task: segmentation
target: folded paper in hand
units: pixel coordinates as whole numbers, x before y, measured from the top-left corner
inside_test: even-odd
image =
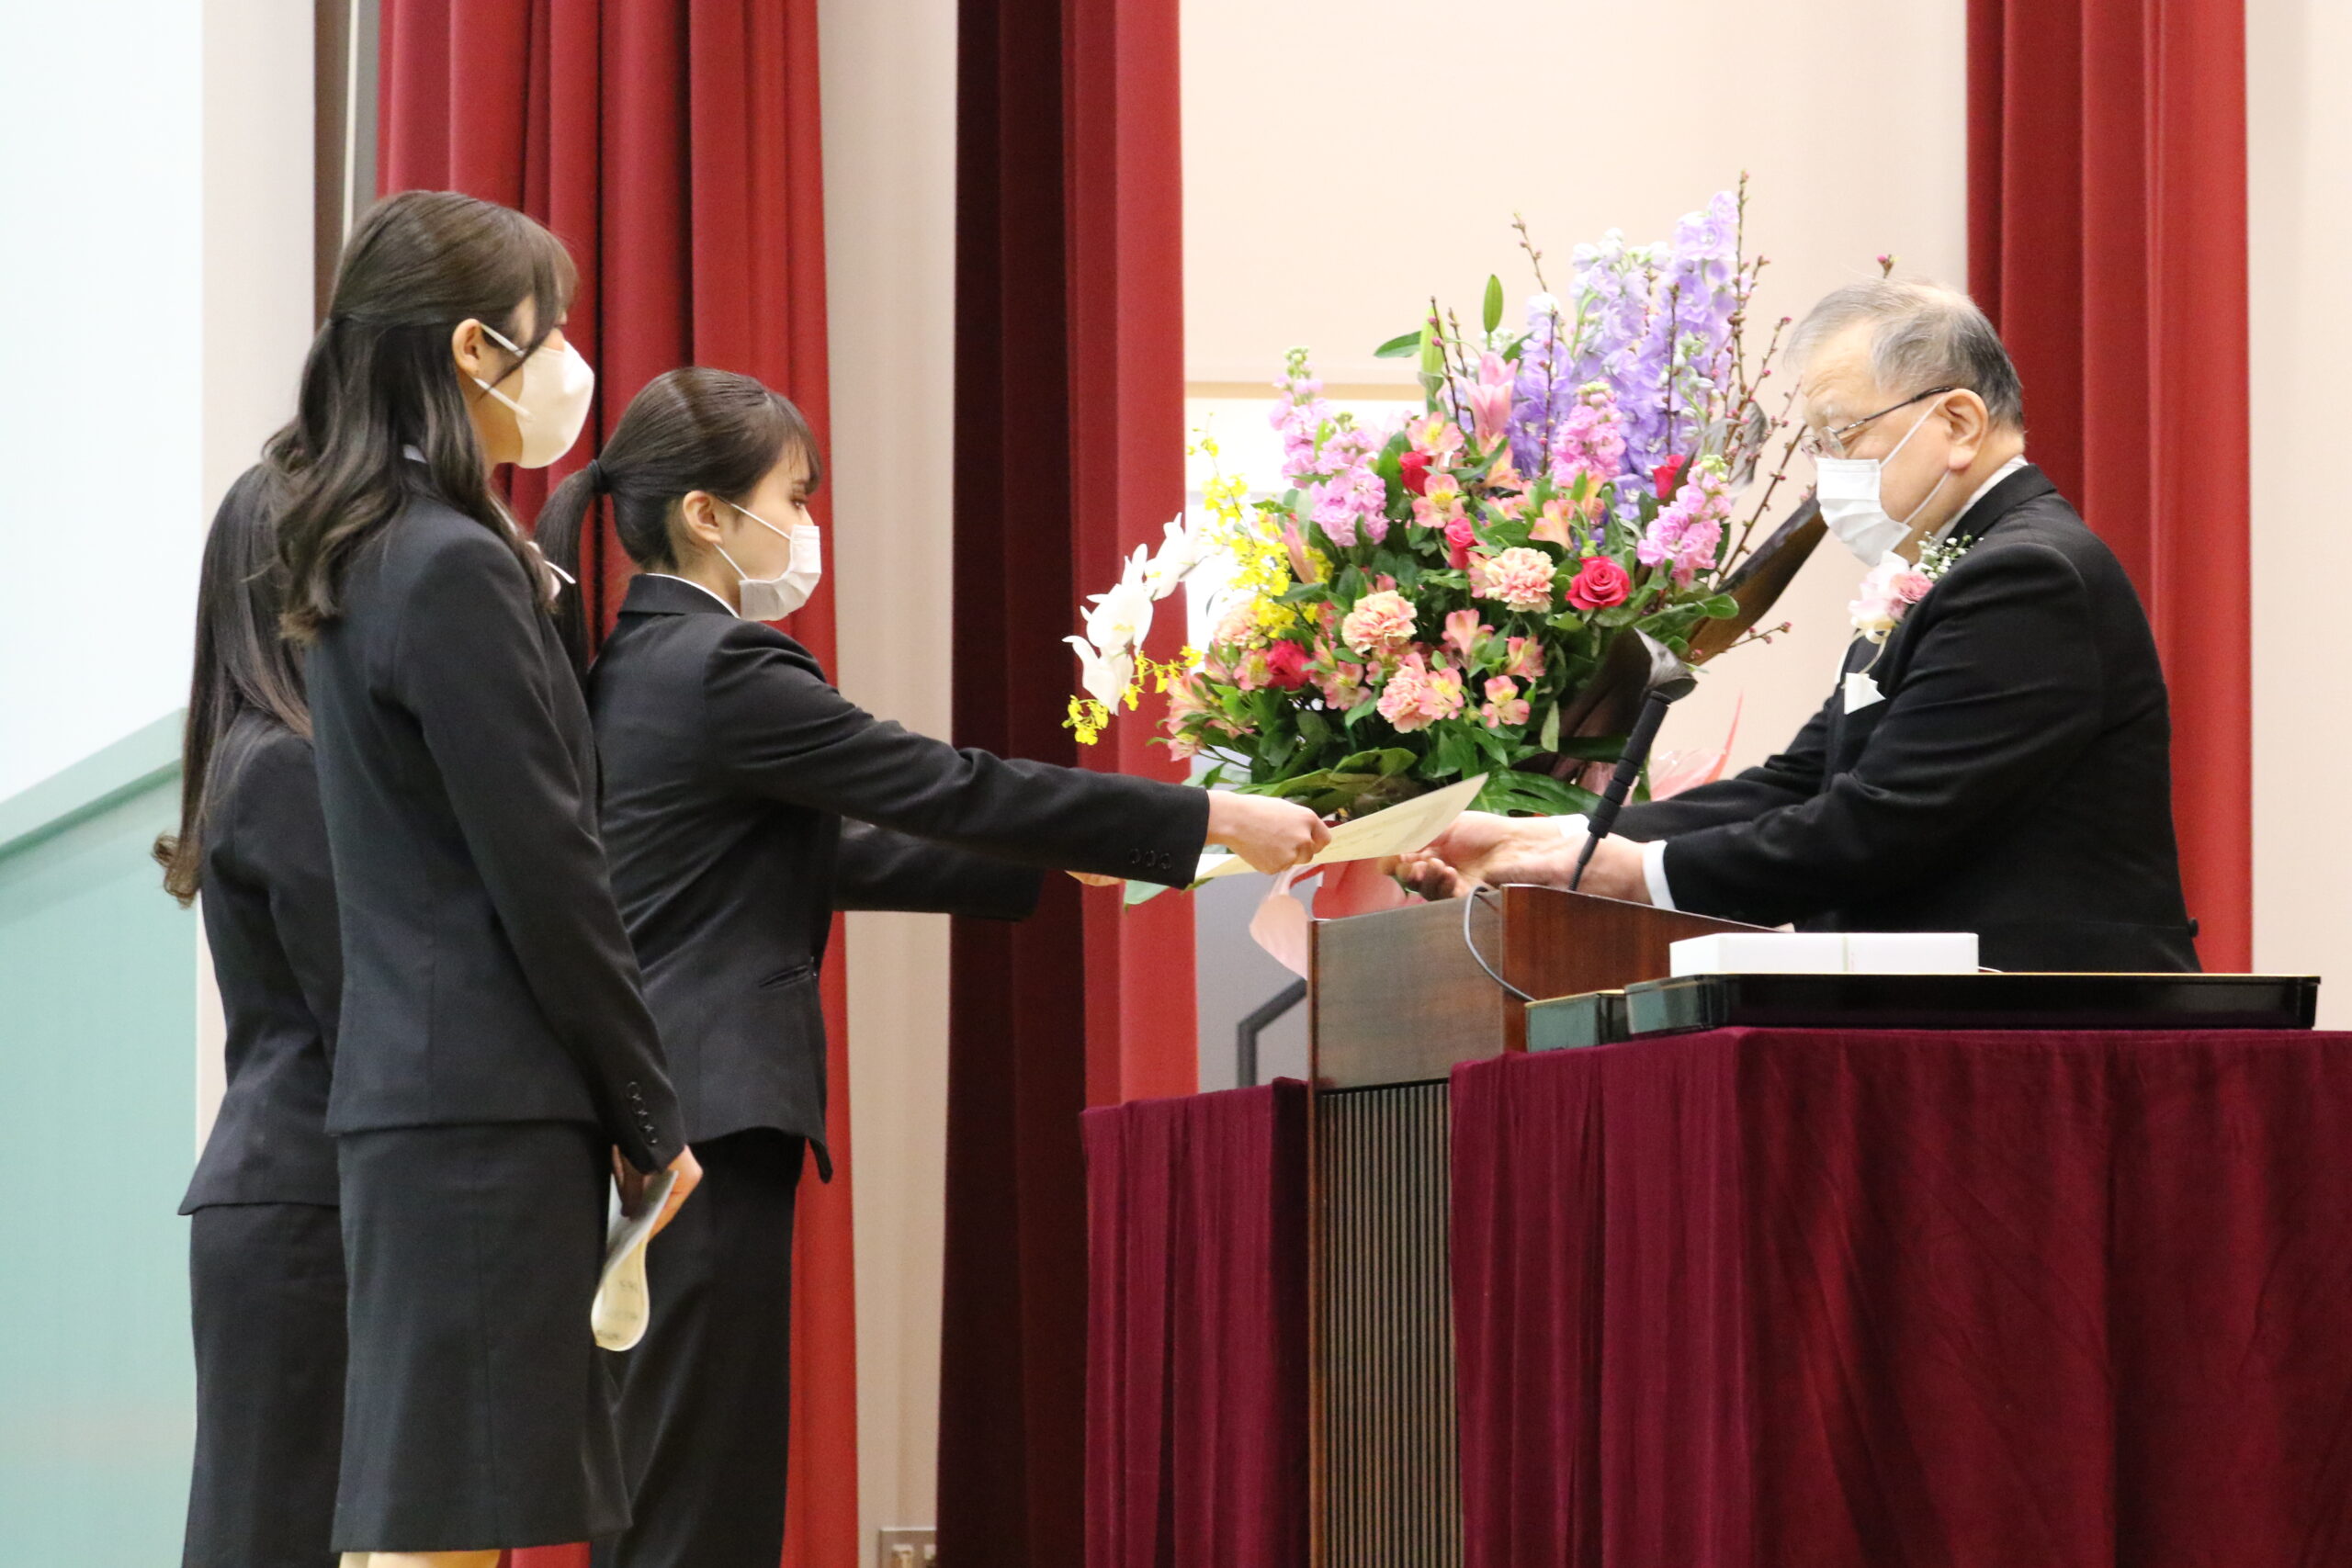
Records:
[[[1306,863],[1320,865],[1407,854],[1423,848],[1443,831],[1476,798],[1487,775],[1480,774],[1431,793],[1413,797],[1332,828],[1329,843]],[[1218,852],[1202,856],[1195,880],[1200,881],[1252,871],[1248,863],[1238,856]]]
[[[592,1304],[591,1322],[596,1343],[605,1349],[618,1351],[631,1348],[642,1338],[650,1316],[644,1249],[676,1179],[676,1172],[665,1169],[646,1180],[638,1213],[626,1213],[616,1187],[611,1197],[606,1252],[597,1292]]]

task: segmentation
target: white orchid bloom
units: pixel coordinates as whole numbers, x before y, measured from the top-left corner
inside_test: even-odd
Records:
[[[1092,607],[1086,612],[1086,636],[1097,649],[1105,652],[1130,651],[1143,644],[1153,620],[1153,594],[1139,578],[1123,581],[1108,592],[1091,597]]]
[[[1133,679],[1134,662],[1132,653],[1123,649],[1108,654],[1101,653],[1083,637],[1073,636],[1063,639],[1074,649],[1081,665],[1081,684],[1090,696],[1114,709],[1121,703]]]
[[[1181,512],[1164,526],[1162,546],[1146,569],[1146,580],[1153,586],[1155,598],[1165,598],[1213,551],[1208,529],[1189,525],[1190,518]]]

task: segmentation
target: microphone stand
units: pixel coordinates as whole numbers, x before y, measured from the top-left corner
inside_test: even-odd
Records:
[[[1695,674],[1683,660],[1648,634],[1634,631],[1649,660],[1643,704],[1619,760],[1600,801],[1589,817],[1587,839],[1580,852],[1567,888],[1577,892],[1599,842],[1609,835],[1643,769],[1669,705],[1695,688]]]

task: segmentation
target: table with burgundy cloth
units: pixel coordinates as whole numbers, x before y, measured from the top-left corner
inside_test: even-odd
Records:
[[[1453,1077],[1453,1256],[1467,1562],[1473,1565],[1624,1564],[2284,1565],[2352,1562],[2352,1036],[2292,1032],[1932,1032],[1729,1030],[1465,1065]]]
[[[1724,1030],[1591,1049],[1498,1057],[1456,1068],[1452,1087],[1451,1249],[1465,1562],[1475,1567],[1765,1568],[1769,1565],[2251,1565],[2352,1562],[2352,1036],[2301,1032],[1972,1032]],[[1290,1338],[1280,1354],[1230,1354],[1233,1334],[1271,1328],[1304,1289],[1303,1129],[1260,1091],[1096,1111],[1089,1134],[1095,1244],[1090,1565],[1299,1562],[1307,1491],[1297,1467],[1307,1392]],[[1223,1442],[1239,1410],[1274,1440]]]

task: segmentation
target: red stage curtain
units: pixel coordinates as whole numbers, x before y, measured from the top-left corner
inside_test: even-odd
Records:
[[[597,407],[575,452],[547,474],[515,475],[516,510],[531,515],[553,479],[584,463],[635,392],[661,371],[697,362],[754,375],[795,399],[824,443],[828,406],[816,0],[383,0],[379,73],[379,188],[456,188],[529,211],[567,241],[582,273],[568,334],[598,370]],[[824,976],[833,1087],[830,1135],[840,1173],[831,1186],[804,1185],[797,1245],[789,1537],[786,1563],[849,1568],[861,1562],[856,1507],[854,1347],[845,1000],[838,955]],[[596,538],[585,547],[596,625],[608,625],[628,570],[619,550]],[[788,626],[829,665],[835,655],[831,596],[823,587]],[[526,1555],[547,1564],[585,1558],[567,1550]]]
[[[1970,285],[2008,342],[2026,385],[2030,453],[2130,569],[2151,614],[2172,693],[2176,807],[2190,911],[2202,924],[2199,950],[2211,969],[2251,965],[2248,346],[2243,0],[1970,0]]]
[[[1132,715],[1096,748],[1080,749],[1062,723],[1077,670],[1062,638],[1076,629],[1079,596],[1111,585],[1122,553],[1150,539],[1184,502],[1176,0],[964,0],[959,16],[954,731],[959,742],[1054,761],[1181,776]],[[954,939],[948,1188],[941,1411],[939,1525],[942,1558],[964,1568],[1061,1568],[1081,1560],[1086,1302],[1083,1174],[1078,1118],[1085,1105],[1193,1089],[1197,1072],[1189,901],[1170,897],[1124,914],[1114,895],[1058,881],[1035,919],[1014,929],[960,922]],[[1171,653],[1182,631],[1172,613],[1155,632],[1154,651]]]
[[[1097,1109],[1085,1115],[1090,1248],[1087,1551],[1088,1568],[1275,1568],[1306,1562],[1308,1509],[1306,1096],[1304,1084],[1287,1080],[1264,1087]]]
[[[2352,1551],[2352,1337],[2344,1322],[2352,1208],[2352,1035],[2291,1032],[1964,1032],[1714,1031],[1623,1046],[1501,1056],[1453,1073],[1452,1240],[1467,1568],[1758,1568],[1934,1564],[1940,1568],[2155,1568],[2340,1562]]]

